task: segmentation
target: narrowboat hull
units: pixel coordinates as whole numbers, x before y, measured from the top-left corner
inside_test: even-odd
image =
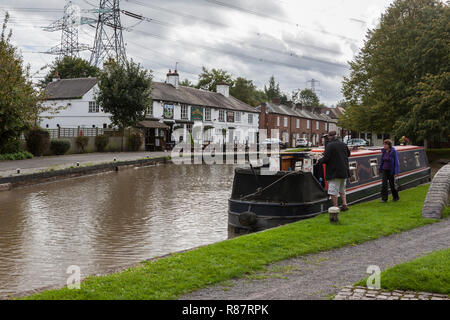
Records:
[[[229,200],[228,217],[228,227],[230,235],[235,235],[258,231],[314,217],[327,211],[331,204],[323,178],[326,173],[321,170],[314,170],[314,172],[305,172],[281,171],[274,175],[263,175],[260,168],[252,169],[238,169],[235,172],[232,195]],[[375,162],[379,163],[382,154],[379,150],[359,150],[352,153],[348,163],[357,163],[355,172],[351,178],[347,180],[347,200],[349,204],[353,204],[376,199],[381,197],[381,175],[370,165]],[[400,172],[396,180],[400,190],[405,190],[429,182],[431,172],[423,147],[398,147],[400,166]],[[313,150],[310,156],[319,158],[323,150]]]

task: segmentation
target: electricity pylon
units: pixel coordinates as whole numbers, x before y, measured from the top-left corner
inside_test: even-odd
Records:
[[[90,46],[78,43],[78,29],[80,24],[91,23],[96,20],[81,17],[80,12],[80,8],[69,1],[64,8],[64,14],[63,18],[53,22],[50,26],[42,28],[46,31],[52,32],[62,30],[60,45],[53,47],[45,53],[58,55],[60,59],[65,56],[78,57],[80,51],[89,50]]]
[[[90,61],[91,65],[99,66],[103,62],[108,59],[114,59],[118,61],[126,61],[126,56],[125,47],[122,34],[123,27],[121,26],[119,0],[100,0],[99,13],[97,23],[96,33],[93,50]]]

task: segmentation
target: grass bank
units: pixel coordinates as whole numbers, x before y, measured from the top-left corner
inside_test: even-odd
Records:
[[[381,273],[381,287],[390,291],[397,290],[403,290],[419,292],[423,291],[426,292],[438,293],[450,295],[450,249],[444,249],[406,263],[400,264],[386,270]],[[366,279],[360,281],[357,285],[366,286]]]
[[[119,273],[98,277],[88,277],[82,282],[80,290],[70,290],[66,288],[46,291],[26,298],[31,299],[175,299],[184,294],[209,285],[237,277],[241,277],[263,269],[268,264],[302,255],[360,243],[380,237],[433,223],[435,221],[421,218],[421,208],[428,189],[427,185],[401,192],[401,201],[384,204],[375,201],[352,206],[348,212],[341,214],[339,224],[331,225],[328,220],[328,215],[321,215],[315,218],[217,243],[184,253],[175,254],[167,258],[142,263],[138,266]],[[447,207],[446,214],[450,213]]]

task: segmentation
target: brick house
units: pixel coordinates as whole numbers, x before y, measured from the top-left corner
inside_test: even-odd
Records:
[[[268,137],[270,137],[271,129],[276,129],[280,130],[279,138],[291,147],[295,147],[297,138],[305,138],[315,146],[322,146],[322,136],[330,130],[330,125],[334,120],[325,114],[321,113],[319,108],[304,107],[300,104],[289,103],[286,105],[281,104],[278,98],[270,102],[264,103],[256,108],[260,112],[259,121],[259,129],[268,129]]]

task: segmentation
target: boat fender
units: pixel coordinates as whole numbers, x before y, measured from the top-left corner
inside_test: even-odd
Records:
[[[248,211],[241,213],[239,216],[239,221],[241,225],[246,226],[251,226],[255,224],[257,219],[256,214],[250,211]]]

